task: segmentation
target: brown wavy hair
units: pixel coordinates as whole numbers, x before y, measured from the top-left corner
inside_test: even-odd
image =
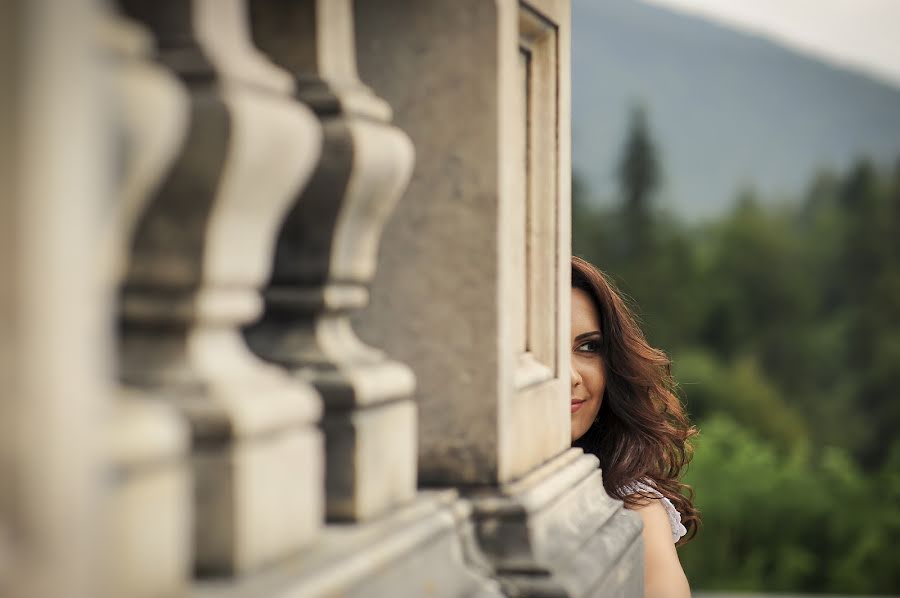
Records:
[[[603,471],[603,482],[607,493],[633,507],[643,504],[652,497],[639,493],[626,494],[628,486],[642,481],[652,486],[672,502],[681,515],[687,533],[680,544],[694,538],[700,523],[699,511],[693,505],[693,489],[679,480],[692,455],[690,439],[698,433],[690,424],[676,393],[676,384],[671,372],[671,361],[664,352],[650,346],[629,307],[605,275],[590,263],[578,257],[572,257],[572,288],[586,292],[597,310],[601,328],[600,350],[606,373],[605,394],[597,417],[586,433],[572,444],[598,457]]]

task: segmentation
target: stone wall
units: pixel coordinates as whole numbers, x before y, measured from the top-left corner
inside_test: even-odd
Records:
[[[0,393],[0,594],[28,598],[227,596],[641,596],[642,560],[638,520],[605,495],[596,459],[569,447],[569,3],[565,0],[121,0],[12,0],[0,8]]]

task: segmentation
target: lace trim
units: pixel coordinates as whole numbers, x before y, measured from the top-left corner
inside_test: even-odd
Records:
[[[686,535],[687,531],[685,527],[682,523],[681,515],[670,500],[653,487],[643,482],[636,482],[623,487],[623,491],[625,495],[640,493],[644,493],[661,500],[663,506],[667,513],[671,527],[673,543],[677,543],[680,538]]]

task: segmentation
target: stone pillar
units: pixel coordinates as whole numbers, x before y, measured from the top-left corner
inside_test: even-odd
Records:
[[[111,204],[108,132],[94,30],[100,3],[92,0],[13,0],[0,3],[0,595],[21,598],[92,598],[98,595],[97,577],[102,508],[99,484],[103,459],[104,415],[111,392],[111,335],[106,317],[112,300],[96,268],[100,251],[98,218]]]
[[[321,403],[311,387],[254,357],[244,342],[240,327],[256,318],[261,306],[259,290],[269,274],[277,231],[317,160],[321,145],[321,129],[309,111],[291,98],[292,78],[264,58],[251,44],[245,5],[241,0],[120,0],[124,12],[147,27],[155,36],[161,62],[181,80],[188,94],[188,122],[178,156],[143,209],[133,233],[121,302],[122,380],[128,387],[166,398],[190,424],[194,484],[194,564],[200,574],[233,574],[253,571],[296,552],[316,537],[322,522],[322,446],[316,424]]]
[[[377,339],[386,350],[411,366],[418,380],[417,399],[420,407],[419,472],[421,484],[460,487],[472,502],[479,540],[506,592],[513,595],[610,596],[641,591],[639,520],[605,495],[596,459],[569,447],[569,271],[570,241],[569,4],[567,0],[514,1],[358,0],[358,37],[361,75],[395,108],[396,123],[412,137],[418,157],[408,192],[387,227],[370,308],[357,318],[364,339]]]
[[[350,316],[366,304],[383,225],[406,185],[414,156],[408,137],[390,124],[391,109],[357,79],[351,0],[254,0],[251,5],[254,37],[260,48],[297,78],[297,97],[316,111],[324,132],[323,153],[312,178],[280,229],[271,280],[265,291],[265,317],[248,332],[251,345],[260,356],[283,366],[314,385],[324,398],[325,410],[327,516],[333,520],[364,521],[414,499],[416,490],[416,411],[412,399],[414,380],[410,369],[360,341],[350,325]]]
[[[103,567],[104,595],[113,598],[153,598],[184,595],[190,578],[192,561],[191,540],[192,503],[186,426],[164,395],[124,385],[113,407],[109,424],[110,458],[105,514],[107,533]],[[102,219],[109,225],[105,237],[107,245],[100,271],[108,275],[110,292],[120,287],[136,224],[183,144],[188,121],[188,94],[168,71],[152,62],[153,45],[148,33],[133,22],[115,15],[107,15],[99,29],[107,50],[108,77],[113,93],[108,107],[115,118],[119,174],[114,194],[115,201],[109,208],[114,217]]]

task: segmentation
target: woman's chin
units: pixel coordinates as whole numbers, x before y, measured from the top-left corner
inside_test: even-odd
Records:
[[[571,437],[572,444],[573,443],[578,440],[587,431],[587,427],[584,426],[582,422],[578,421],[579,418],[572,416],[571,428],[572,432]]]

